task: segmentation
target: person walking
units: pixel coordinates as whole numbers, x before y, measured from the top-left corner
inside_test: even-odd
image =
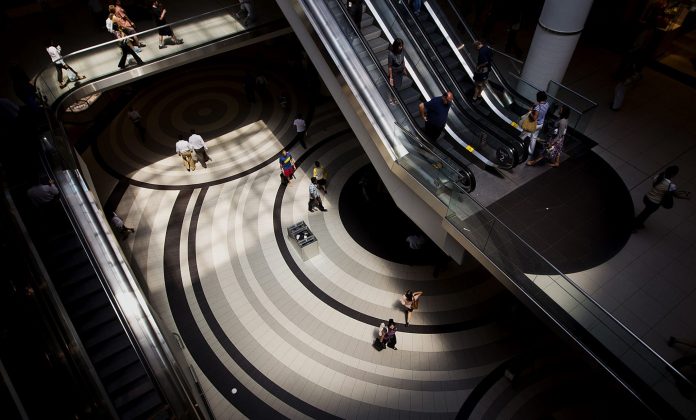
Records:
[[[419,105],[419,111],[421,116],[425,122],[424,133],[427,139],[434,143],[437,140],[446,126],[447,116],[453,100],[453,95],[451,91],[448,91],[439,97],[435,97],[426,102],[421,102]]]
[[[634,232],[645,227],[644,222],[661,206],[669,209],[673,207],[673,198],[686,199],[690,199],[690,192],[686,191],[678,191],[673,179],[679,172],[679,167],[675,165],[667,168],[653,179],[651,190],[643,197],[643,202],[645,206],[641,213],[636,216],[634,220],[633,227]]]
[[[302,114],[298,113],[295,120],[293,121],[293,125],[296,129],[296,135],[294,141],[298,141],[301,146],[306,149],[305,137],[306,135],[306,122],[303,118]]]
[[[127,56],[130,55],[135,59],[137,65],[142,65],[145,63],[143,61],[131,47],[128,42],[128,39],[122,30],[119,28],[115,30],[117,37],[121,40],[119,46],[122,52],[122,55],[117,66],[123,70],[127,66],[126,62],[127,60]]]
[[[317,179],[317,185],[319,189],[323,190],[324,194],[327,194],[327,184],[328,174],[327,170],[323,167],[319,161],[315,161],[315,166],[312,173],[313,177]]]
[[[174,34],[170,26],[167,26],[166,15],[167,11],[163,3],[158,0],[153,0],[151,12],[156,27],[159,27],[158,31],[159,39],[159,49],[167,48],[164,42],[164,36],[170,37],[173,43],[177,45],[183,44],[183,39],[178,39]]]
[[[50,40],[45,43],[46,50],[55,66],[57,73],[57,80],[61,89],[65,88],[69,82],[81,80],[86,78],[87,76],[81,75],[64,61],[61,54],[61,46],[56,44],[53,40]],[[68,70],[68,81],[63,82],[63,70]]]
[[[314,208],[317,207],[323,212],[328,211],[324,207],[322,201],[317,185],[317,179],[314,177],[312,177],[309,187],[309,193],[308,208],[309,212],[314,212]]]
[[[295,178],[294,174],[295,170],[295,163],[293,158],[291,154],[284,149],[280,153],[279,161],[280,169],[289,184],[290,180]]]
[[[481,95],[485,87],[492,64],[492,56],[493,52],[489,45],[479,40],[474,43],[474,47],[478,50],[477,65],[473,78],[475,85],[472,101],[477,102],[481,99]]]
[[[550,162],[549,166],[554,167],[560,167],[560,157],[563,149],[564,139],[567,131],[568,123],[568,119],[570,115],[570,109],[566,106],[562,104],[559,114],[560,119],[556,122],[556,126],[554,130],[555,134],[545,150],[538,158],[531,160],[526,163],[529,167],[535,165],[540,161],[546,159]]]
[[[135,110],[133,106],[129,106],[129,110],[127,114],[130,120],[135,128],[139,138],[144,143],[146,139],[146,132],[144,127],[142,124],[142,117],[139,112]]]
[[[347,9],[352,19],[355,24],[358,31],[362,30],[361,29],[361,24],[363,13],[363,0],[348,0],[346,4]]]
[[[147,46],[141,42],[136,34],[137,32],[134,23],[130,20],[121,6],[119,1],[116,1],[117,5],[108,5],[109,15],[109,19],[112,21],[113,25],[117,25],[128,36],[132,36],[133,46],[136,52],[141,52],[140,48]],[[107,23],[107,30],[108,28],[108,21]]]
[[[406,70],[404,52],[403,53],[404,45],[403,40],[396,38],[389,49],[388,56],[388,71],[389,83],[397,94],[402,85],[403,78],[406,74]],[[390,104],[396,104],[396,98],[394,97],[390,97]]]
[[[405,316],[406,320],[405,325],[407,328],[409,325],[410,316],[414,309],[418,309],[419,305],[419,300],[423,292],[419,291],[414,292],[409,289],[401,296],[400,301],[405,309]]]
[[[380,328],[379,338],[381,342],[383,347],[387,346],[395,350],[399,350],[396,346],[397,342],[396,334],[397,330],[396,324],[395,324],[393,319],[389,319],[387,324],[384,328]]]
[[[191,134],[188,140],[189,144],[191,145],[197,156],[198,160],[204,168],[207,168],[207,162],[212,160],[207,152],[208,149],[202,137],[198,135],[195,129],[191,129],[190,132]]]
[[[183,159],[185,168],[189,171],[195,171],[196,167],[195,161],[193,157],[193,148],[187,140],[181,134],[178,136],[178,140],[176,144],[176,153]]]

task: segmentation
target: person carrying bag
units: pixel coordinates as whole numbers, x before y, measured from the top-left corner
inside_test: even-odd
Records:
[[[658,210],[661,206],[667,209],[671,209],[674,205],[674,198],[683,199],[690,199],[690,192],[686,191],[679,191],[673,181],[673,179],[679,172],[679,167],[675,165],[665,168],[665,171],[656,176],[653,181],[651,190],[644,196],[643,201],[645,207],[640,214],[635,217],[633,225],[633,232],[645,227],[644,224],[648,217]]]

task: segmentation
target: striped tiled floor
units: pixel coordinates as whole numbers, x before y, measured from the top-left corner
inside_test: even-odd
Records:
[[[472,259],[434,279],[431,266],[406,266],[373,255],[356,243],[342,224],[337,201],[344,183],[369,162],[332,100],[316,103],[306,151],[291,143],[294,135],[290,122],[297,111],[308,113],[315,104],[307,90],[293,88],[287,76],[269,74],[271,92],[252,105],[245,100],[240,83],[246,67],[203,65],[191,71],[160,77],[153,87],[140,93],[132,104],[144,114],[147,138],[142,144],[122,112],[84,155],[103,201],[119,190],[117,212],[137,231],[122,244],[150,300],[169,330],[180,335],[217,418],[285,416],[291,418],[389,418],[406,417],[453,418],[473,391],[501,363],[540,344],[534,340],[547,335],[534,319],[515,311],[514,299]],[[173,147],[177,133],[186,132],[194,126],[207,141],[214,161],[187,174]],[[328,212],[307,212],[308,172],[316,159],[322,162],[331,174],[329,193],[323,199]],[[286,236],[286,227],[303,219],[319,238],[320,254],[304,262]],[[397,351],[387,349],[379,353],[371,347],[379,322],[393,317],[399,324]],[[421,305],[407,329],[397,300],[406,288],[425,290]],[[287,145],[298,162],[297,178],[286,187],[280,186],[277,152]],[[290,93],[292,109],[280,109],[275,99],[281,89]],[[532,325],[521,334],[519,324]]]

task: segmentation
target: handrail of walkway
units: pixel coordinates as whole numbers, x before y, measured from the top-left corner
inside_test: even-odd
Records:
[[[689,380],[605,309],[564,273],[558,269],[472,196],[458,188],[428,190],[441,201],[446,195],[448,200],[447,228],[455,238],[459,237],[479,252],[510,279],[515,286],[530,298],[533,304],[546,313],[593,357],[632,392],[649,406],[679,417],[689,417],[695,405],[679,391],[681,385],[693,386]],[[347,81],[363,90],[372,89],[359,73],[365,72],[356,62],[369,55],[353,42],[346,46],[338,34],[341,30],[353,29],[347,16],[341,16],[341,21],[328,21],[328,6],[307,0],[300,0],[307,16]],[[369,114],[382,112],[373,99],[384,99],[389,91],[378,84],[363,101],[368,103]],[[349,56],[347,50],[353,48],[356,57]],[[421,183],[418,175],[404,166]],[[374,78],[374,72],[369,72],[368,78]]]
[[[87,79],[76,81],[75,87],[88,83],[95,79],[125,71],[116,66],[117,57],[114,53],[123,39],[153,35],[157,35],[158,30],[165,27],[170,27],[178,37],[186,33],[186,26],[199,22],[218,20],[217,24],[208,25],[205,32],[209,35],[196,42],[187,37],[187,41],[181,45],[170,45],[165,49],[158,49],[156,43],[148,47],[138,54],[146,63],[155,60],[175,55],[248,29],[258,28],[266,23],[264,15],[259,15],[254,25],[247,28],[237,21],[234,16],[239,7],[239,2],[227,6],[176,21],[160,26],[138,32],[120,39],[115,38],[111,40],[81,49],[62,56],[63,60],[80,74],[86,73]],[[34,85],[47,102],[51,104],[70,89],[62,90],[59,86],[55,75],[56,71],[55,65],[51,62],[34,76],[33,81]],[[84,61],[88,67],[82,68],[75,63],[79,60]],[[109,70],[89,73],[96,70],[100,65]],[[63,77],[66,81],[69,73],[63,69]],[[198,36],[204,31],[198,30],[194,33]],[[110,36],[105,28],[105,35]]]

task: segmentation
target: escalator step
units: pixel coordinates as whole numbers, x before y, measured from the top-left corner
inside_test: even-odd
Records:
[[[141,363],[138,361],[116,371],[111,375],[102,378],[104,385],[109,393],[113,393],[118,391],[123,387],[128,386],[132,383],[147,375],[145,370]]]
[[[107,378],[111,375],[118,374],[119,371],[132,364],[136,363],[140,364],[140,361],[132,347],[122,348],[119,353],[113,354],[110,360],[105,360],[103,362],[97,362],[93,357],[92,360],[101,378]]]
[[[82,325],[82,322],[87,320],[79,318],[85,318],[92,315],[97,310],[106,306],[111,306],[104,292],[99,293],[94,293],[84,298],[73,301],[70,301],[69,297],[65,296],[63,297],[72,319],[78,325]]]
[[[125,420],[149,418],[151,414],[162,409],[164,405],[158,393],[153,389],[147,394],[142,396],[137,400],[117,410],[120,414],[120,418]]]
[[[100,328],[95,330],[85,338],[83,338],[83,343],[87,348],[91,348],[96,346],[102,343],[107,340],[109,340],[120,334],[125,334],[123,327],[119,321],[115,319],[110,322],[103,324]]]
[[[83,281],[81,282],[75,282],[68,285],[64,284],[61,288],[61,292],[66,297],[64,298],[70,301],[74,301],[98,292],[100,293],[104,293],[103,289],[99,281]]]
[[[109,306],[100,308],[93,312],[91,316],[82,323],[81,328],[85,333],[90,333],[93,329],[101,327],[104,324],[111,321],[119,322],[111,306]]]
[[[89,264],[85,264],[69,272],[51,272],[51,277],[55,283],[56,287],[60,288],[84,281],[88,281],[89,278],[95,277],[94,268]]]
[[[385,39],[380,37],[368,41],[368,45],[375,53],[386,50],[389,46],[389,42]]]
[[[117,410],[133,403],[150,393],[155,388],[147,375],[141,375],[127,387],[123,387],[118,390],[110,394],[112,401]]]
[[[102,365],[107,366],[115,361],[118,363],[118,360],[122,357],[137,357],[131,343],[124,333],[113,338],[107,342],[100,344],[88,349],[91,358],[95,365]],[[124,350],[128,350],[132,355],[123,354]]]
[[[380,28],[377,27],[373,25],[367,25],[369,26],[364,26],[360,29],[364,37],[367,41],[380,37],[382,33],[380,29]]]

